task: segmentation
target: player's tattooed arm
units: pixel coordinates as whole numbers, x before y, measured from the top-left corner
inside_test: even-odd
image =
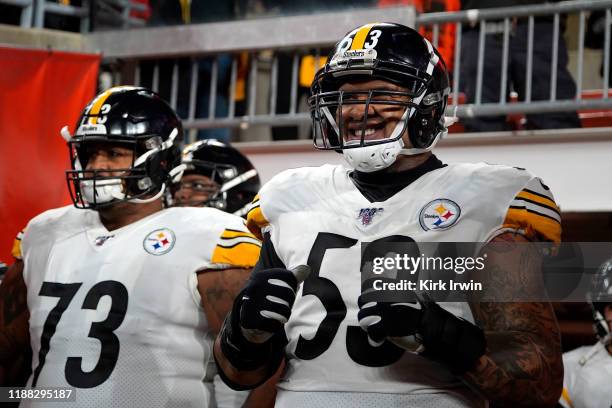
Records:
[[[22,260],[17,260],[7,271],[0,285],[0,386],[23,386],[29,372],[30,350],[29,327],[29,312],[27,306],[26,286],[23,279],[23,264]]]
[[[559,330],[552,306],[546,302],[517,303],[503,302],[478,303],[473,301],[470,305],[477,323],[485,332],[487,343],[487,353],[481,357],[476,366],[464,375],[464,379],[478,390],[497,406],[554,406],[561,394],[563,378],[562,354]],[[530,245],[497,244],[501,241],[528,242],[522,236],[511,233],[507,233],[494,240],[495,244],[489,246],[487,252],[491,266],[487,268],[483,280],[493,298],[507,299],[514,294],[524,299],[525,294],[535,296],[543,290],[543,283],[541,273],[541,256],[538,250]]]
[[[210,270],[206,270],[198,272],[198,290],[202,299],[202,305],[206,314],[209,326],[215,335],[219,333],[222,324],[226,316],[232,308],[234,299],[239,293],[250,274],[251,269],[237,269]]]

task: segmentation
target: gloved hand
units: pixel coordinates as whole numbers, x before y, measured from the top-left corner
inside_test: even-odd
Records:
[[[225,356],[235,368],[245,370],[252,370],[264,365],[268,359],[280,359],[286,343],[286,339],[282,330],[284,324],[288,321],[295,298],[298,285],[309,275],[311,269],[303,264],[292,271],[281,268],[266,269],[254,272],[241,292],[236,298],[231,311],[226,318],[219,336],[221,348]]]
[[[367,333],[369,338],[375,343],[381,343],[387,338],[400,346],[403,342],[414,344],[414,336],[420,323],[422,313],[421,310],[421,305],[413,292],[407,292],[405,297],[402,302],[391,302],[382,300],[384,293],[378,290],[368,289],[359,296],[358,303],[359,308],[358,317],[360,327]]]
[[[298,284],[305,279],[310,270],[308,266],[300,266],[293,271],[277,268],[259,271],[253,274],[241,293],[239,319],[241,330],[246,339],[255,343],[262,343],[268,340],[275,333],[281,330],[289,319],[296,294]]]
[[[380,290],[367,289],[360,296],[358,300],[359,309],[358,318],[361,328],[366,331],[372,340],[379,343],[387,339],[403,348],[410,349],[409,345],[414,344],[414,338],[422,345],[417,352],[423,356],[442,363],[448,366],[453,373],[460,374],[471,369],[486,351],[486,342],[484,331],[477,326],[452,314],[427,298],[419,298],[415,293],[405,292],[405,302],[385,302],[384,298],[390,295]]]

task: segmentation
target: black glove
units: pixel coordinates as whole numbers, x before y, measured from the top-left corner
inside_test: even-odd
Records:
[[[456,374],[461,374],[473,368],[479,359],[486,351],[486,340],[484,332],[481,328],[466,320],[458,317],[441,307],[433,301],[422,302],[422,316],[420,325],[417,331],[417,335],[420,339],[424,347],[422,355],[445,364],[450,367],[452,372]]]
[[[416,293],[404,293],[406,301],[398,302],[382,302],[385,292],[369,289],[362,293],[358,300],[359,310],[358,314],[359,324],[372,340],[379,343],[387,339],[398,345],[409,344],[414,344],[412,336],[416,336],[417,341],[422,345],[419,351],[423,356],[447,365],[453,373],[458,374],[464,373],[474,367],[479,358],[486,353],[486,341],[483,330],[477,326],[446,311],[433,301],[418,299]]]
[[[273,360],[280,361],[287,341],[283,331],[284,324],[288,321],[295,298],[298,284],[305,279],[310,271],[309,266],[299,266],[293,271],[281,268],[267,269],[254,272],[241,292],[234,301],[232,310],[225,320],[220,335],[220,343],[223,353],[233,366],[240,370],[253,370]]]
[[[380,343],[389,337],[395,343],[410,342],[414,343],[413,339],[421,320],[421,305],[413,292],[407,292],[405,297],[402,302],[397,302],[379,301],[384,295],[380,290],[369,289],[362,293],[358,300],[358,305],[360,309],[358,313],[359,324],[362,329],[367,332],[369,338],[376,343]]]
[[[269,338],[275,333],[281,330],[290,317],[292,307],[295,300],[298,281],[292,271],[280,268],[275,268],[259,271],[253,274],[240,294],[240,316],[239,320],[243,333],[254,342],[261,343],[257,337],[261,336],[265,337],[267,332]]]

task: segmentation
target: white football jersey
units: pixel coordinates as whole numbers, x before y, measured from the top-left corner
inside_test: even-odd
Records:
[[[612,408],[612,389],[610,385],[612,377],[612,357],[602,343],[599,342],[592,346],[584,346],[563,354],[564,372],[564,383],[562,396],[559,402],[564,408]]]
[[[288,359],[286,374],[278,386],[277,407],[303,406],[326,407],[333,395],[334,406],[369,407],[376,401],[382,406],[420,406],[455,407],[482,406],[486,403],[443,366],[385,342],[377,348],[369,344],[365,332],[359,327],[357,317],[361,280],[360,275],[361,243],[402,235],[417,242],[484,242],[501,226],[531,228],[545,239],[559,241],[560,217],[552,196],[540,180],[525,170],[481,163],[450,165],[428,172],[385,201],[371,203],[361,194],[349,177],[350,170],[341,166],[326,165],[319,167],[288,170],[278,175],[263,187],[249,211],[247,224],[253,233],[268,232],[279,259],[290,269],[303,264],[311,266],[311,273],[299,290],[290,319],[285,328],[289,342],[286,348]],[[457,314],[474,321],[466,303],[441,305]]]
[[[77,403],[70,403],[70,407],[208,407],[211,399],[210,388],[202,383],[212,354],[212,339],[197,287],[197,270],[252,267],[258,258],[260,243],[247,229],[241,218],[210,208],[173,208],[160,211],[110,233],[100,222],[98,212],[77,209],[71,206],[48,211],[33,219],[26,228],[21,244],[30,321],[31,346],[33,351],[32,374],[27,385],[35,387],[75,387]]]

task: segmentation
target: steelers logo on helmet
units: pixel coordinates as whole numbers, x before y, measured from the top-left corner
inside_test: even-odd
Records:
[[[146,203],[156,200],[162,196],[167,184],[181,174],[179,145],[183,137],[182,125],[178,117],[166,102],[153,92],[145,88],[129,86],[121,86],[112,88],[96,96],[85,108],[76,126],[75,134],[71,135],[66,126],[61,130],[61,134],[67,142],[70,150],[72,169],[66,172],[67,180],[72,201],[76,207],[98,209],[110,206],[122,201],[137,203]],[[102,149],[114,148],[128,149],[131,155],[131,163],[123,168],[94,168],[90,160],[93,154]]]
[[[342,152],[350,166],[360,171],[369,172],[383,169],[394,163],[398,155],[411,155],[429,151],[446,131],[444,112],[450,91],[448,76],[444,62],[430,42],[413,29],[394,23],[370,23],[352,30],[334,47],[326,64],[317,73],[312,84],[309,102],[313,124],[314,147]],[[370,81],[376,81],[371,90],[350,86],[361,83],[370,86]]]

